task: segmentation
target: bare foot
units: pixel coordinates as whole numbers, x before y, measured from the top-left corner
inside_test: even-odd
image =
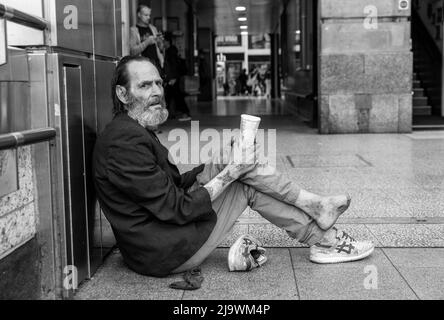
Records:
[[[347,195],[334,196],[324,197],[312,194],[305,191],[302,191],[299,197],[297,205],[300,209],[304,210],[307,214],[315,220],[320,228],[324,230],[328,230],[332,228],[340,216],[349,208],[351,201],[351,197]]]
[[[324,230],[328,230],[333,227],[337,220],[349,207],[351,203],[351,197],[347,195],[338,196],[328,197],[322,198],[321,203],[322,204],[320,209],[319,216],[317,222],[320,228]]]

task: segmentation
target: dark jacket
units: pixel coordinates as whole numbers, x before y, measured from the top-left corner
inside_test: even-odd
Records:
[[[165,75],[166,81],[169,81],[175,79],[179,81],[181,78],[187,74],[187,68],[185,59],[181,58],[178,51],[177,46],[172,45],[167,49],[165,51]]]
[[[179,64],[178,49],[173,45],[172,45],[167,49],[165,51],[165,71],[166,81],[169,81],[174,79],[178,80],[182,75],[179,68]]]
[[[94,181],[101,207],[112,228],[124,260],[130,268],[140,274],[156,276],[166,276],[193,256],[207,240],[215,225],[217,218],[212,206],[209,194],[205,188],[200,188],[194,192],[186,193],[196,180],[196,175],[203,170],[201,166],[181,176],[176,166],[168,161],[168,151],[158,140],[154,133],[145,129],[127,115],[119,115],[108,125],[97,141],[93,159]]]

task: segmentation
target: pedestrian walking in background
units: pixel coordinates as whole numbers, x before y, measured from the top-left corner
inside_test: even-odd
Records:
[[[248,75],[246,73],[247,70],[243,68],[238,78],[239,83],[240,87],[240,95],[245,95],[246,92],[248,92],[247,83],[248,79]]]

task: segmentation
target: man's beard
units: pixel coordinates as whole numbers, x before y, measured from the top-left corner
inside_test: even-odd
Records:
[[[169,114],[168,110],[166,108],[166,103],[164,98],[158,98],[150,99],[139,101],[134,96],[130,96],[130,101],[127,106],[128,110],[128,115],[138,121],[143,127],[148,128],[155,128],[160,125],[166,122],[168,118]],[[161,105],[161,109],[155,109],[152,107],[157,105]]]

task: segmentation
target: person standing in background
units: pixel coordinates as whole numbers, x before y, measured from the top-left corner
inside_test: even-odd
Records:
[[[175,118],[177,113],[179,121],[191,121],[190,111],[185,100],[185,95],[180,85],[182,77],[187,74],[186,67],[186,63],[179,55],[177,47],[172,42],[172,34],[168,32],[164,36],[165,59],[164,69],[165,73],[165,97],[168,109],[170,113],[170,118]]]
[[[266,98],[269,99],[271,98],[271,89],[272,85],[271,78],[271,72],[267,66],[267,70],[265,74],[265,80],[266,94]]]
[[[163,72],[164,63],[163,46],[163,38],[154,25],[151,24],[151,8],[144,4],[138,6],[137,15],[137,25],[130,30],[130,54],[134,56],[138,56],[140,55],[149,58],[159,71],[162,76]]]
[[[244,96],[247,91],[248,93],[247,83],[248,79],[247,70],[243,68],[238,78],[239,83],[240,87],[240,95]]]

